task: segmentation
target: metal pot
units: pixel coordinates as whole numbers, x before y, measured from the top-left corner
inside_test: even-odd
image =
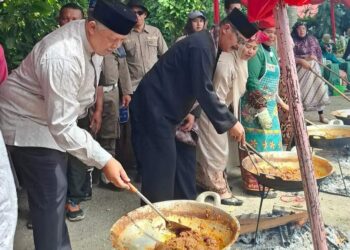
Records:
[[[318,125],[308,126],[307,129],[309,136],[310,146],[316,148],[325,149],[330,150],[341,149],[345,147],[350,146],[350,125],[330,125]]]
[[[266,187],[272,188],[278,190],[289,192],[294,192],[303,190],[301,178],[297,180],[286,180],[277,175],[264,174],[269,172],[266,170],[272,166],[267,165],[263,160],[255,156],[251,158],[253,158],[254,164],[249,157],[244,158],[242,162],[242,167],[254,175],[258,182]],[[277,151],[273,152],[262,152],[261,155],[268,160],[278,167],[281,172],[281,174],[288,169],[300,169],[299,164],[298,157],[296,152]],[[334,169],[333,165],[325,159],[314,155],[312,158],[314,168],[317,172],[319,176],[316,178],[318,183],[328,176],[333,173]]]
[[[184,200],[176,200],[154,203],[165,215],[169,219],[180,223],[190,227],[194,230],[215,238],[220,243],[221,249],[229,249],[238,238],[240,228],[238,220],[223,210],[215,206],[209,204],[196,201]],[[154,249],[157,242],[163,242],[175,236],[165,228],[164,220],[160,217],[148,206],[143,206],[130,212],[118,220],[111,229],[111,237],[113,248],[120,250],[138,250],[145,249],[149,250]],[[219,196],[217,202],[220,203],[220,198]]]
[[[344,110],[339,110],[333,111],[330,113],[338,119],[343,121],[345,125],[350,125],[350,109],[342,109]]]

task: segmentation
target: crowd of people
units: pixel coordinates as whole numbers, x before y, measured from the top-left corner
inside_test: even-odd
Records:
[[[215,29],[208,30],[208,19],[203,11],[193,10],[188,15],[182,36],[169,48],[159,29],[145,23],[151,13],[141,0],[130,0],[127,5],[99,0],[87,10],[87,17],[79,5],[72,3],[65,4],[59,12],[58,23],[60,27],[39,41],[17,69],[8,74],[3,50],[0,45],[0,127],[11,164],[13,175],[1,173],[0,178],[6,178],[9,185],[23,186],[27,190],[30,213],[28,227],[32,228],[36,249],[72,249],[65,220],[78,221],[84,219],[85,215],[79,204],[92,198],[92,176],[99,170],[97,177],[101,185],[114,188],[129,189],[130,176],[141,185],[141,192],[152,202],[177,199],[195,199],[199,190],[210,190],[220,194],[222,205],[242,205],[243,201],[234,196],[227,179],[227,168],[230,158],[235,160],[238,167],[245,154],[239,151],[239,146],[248,143],[260,152],[283,150],[282,138],[290,138],[292,133],[285,83],[281,82],[278,52],[276,48],[276,28],[273,19],[252,24],[242,12],[240,0],[225,0],[226,16]],[[328,123],[323,111],[329,100],[327,86],[309,70],[321,71],[318,62],[322,62],[322,51],[317,39],[307,32],[306,24],[298,22],[293,27],[292,36],[304,110],[317,110],[320,122]],[[256,195],[261,188],[253,176],[241,168],[243,186],[247,193]],[[6,231],[8,237],[0,243],[12,247],[10,238],[14,233],[15,225]],[[13,196],[6,198],[15,204],[17,194],[13,190]],[[9,161],[1,164],[10,169]],[[17,211],[10,216],[16,218]],[[276,197],[271,191],[270,198]],[[11,209],[18,210],[16,204]]]

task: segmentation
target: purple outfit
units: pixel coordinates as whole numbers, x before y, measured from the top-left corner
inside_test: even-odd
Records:
[[[301,38],[296,37],[293,39],[295,44],[294,51],[295,57],[298,58],[308,57],[308,56],[312,55],[316,56],[319,62],[322,62],[322,51],[321,49],[318,41],[314,36],[310,35],[306,35],[305,37]]]

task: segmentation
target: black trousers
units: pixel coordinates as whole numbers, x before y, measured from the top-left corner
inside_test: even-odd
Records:
[[[141,189],[144,195],[152,202],[176,199],[195,199],[196,195],[195,174],[195,168],[196,154],[195,147],[179,142],[175,141],[175,136],[163,137],[158,137],[153,134],[148,134],[142,127],[135,123],[132,123],[132,140],[136,158],[142,170],[142,185]]]
[[[71,155],[68,155],[68,159],[67,178],[68,183],[67,200],[79,205],[80,202],[91,198],[92,194],[92,174],[93,168],[89,171],[87,166],[77,158]]]
[[[77,204],[84,200],[91,198],[92,192],[92,173],[93,167],[89,167],[87,166],[77,158],[69,154],[68,155],[68,170],[67,168],[68,186],[67,199]],[[78,126],[83,129],[89,131],[90,120],[88,115],[85,117],[78,120]]]
[[[29,205],[33,226],[34,241],[36,250],[67,250],[71,249],[69,236],[65,220],[65,206],[67,190],[67,154],[56,150],[36,147],[26,147],[8,146],[13,162],[14,166],[19,174],[28,193],[28,197]]]

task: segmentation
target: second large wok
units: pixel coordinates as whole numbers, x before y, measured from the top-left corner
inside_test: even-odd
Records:
[[[345,125],[350,125],[350,109],[342,109],[344,110],[339,110],[333,111],[330,113],[338,119],[343,121]]]
[[[309,137],[310,145],[312,147],[318,148],[322,149],[333,150],[341,149],[345,147],[350,146],[350,125],[314,125],[312,126],[308,126],[307,129]]]
[[[284,173],[290,169],[295,170],[299,170],[299,163],[297,153],[295,152],[275,151],[277,152],[262,152],[261,155],[276,166],[279,170],[273,169],[273,175],[269,174],[271,170],[271,166],[269,165],[261,159],[253,155],[251,156],[254,163],[254,165],[249,156],[243,159],[242,163],[242,167],[248,171],[255,176],[259,183],[267,187],[272,188],[278,190],[289,192],[300,191],[303,189],[302,181],[300,176],[296,179],[287,179],[283,177]],[[314,169],[316,174],[316,178],[318,183],[328,176],[333,173],[334,169],[332,164],[325,159],[321,157],[313,155],[312,158]]]

